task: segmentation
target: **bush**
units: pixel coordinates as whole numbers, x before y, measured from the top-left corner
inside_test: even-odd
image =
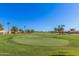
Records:
[[[35,31],[32,29],[24,31],[27,33],[33,33]]]

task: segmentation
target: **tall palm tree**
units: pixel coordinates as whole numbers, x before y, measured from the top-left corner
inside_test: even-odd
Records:
[[[24,24],[24,33],[25,31],[26,26]]]
[[[61,33],[63,34],[64,33],[64,29],[65,25],[61,25]]]
[[[7,22],[8,28],[8,34],[9,32],[9,28],[10,22]]]
[[[61,31],[61,25],[58,25],[58,32],[60,35]]]
[[[58,25],[58,27],[53,29],[56,30],[59,34],[63,34],[64,33],[64,29],[65,25]]]

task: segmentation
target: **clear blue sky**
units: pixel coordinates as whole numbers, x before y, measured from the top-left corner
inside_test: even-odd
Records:
[[[54,26],[55,28],[56,26],[61,24],[66,25],[65,28],[67,30],[70,28],[77,28],[75,29],[79,30],[79,4],[52,4],[54,3],[49,4],[45,4],[41,3],[43,4],[37,4],[39,3],[35,4],[36,3],[29,4],[25,3],[27,4],[0,4],[0,23],[3,24],[5,29],[7,29],[7,27],[6,22],[9,21],[11,23],[10,28],[14,25],[15,25],[19,28],[23,28],[24,25],[26,25],[26,29],[34,29],[40,31],[48,31],[53,30]]]

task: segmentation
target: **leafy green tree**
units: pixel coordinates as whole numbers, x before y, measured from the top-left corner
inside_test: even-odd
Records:
[[[0,24],[0,31],[4,29],[2,24]]]
[[[29,33],[31,33],[35,31],[33,29],[29,29],[24,32]]]
[[[19,29],[20,33],[24,33],[25,32],[21,29]]]
[[[11,30],[13,34],[14,33],[17,33],[18,32],[18,28],[15,26],[13,26]]]
[[[71,32],[75,32],[75,29],[73,28],[70,29]]]

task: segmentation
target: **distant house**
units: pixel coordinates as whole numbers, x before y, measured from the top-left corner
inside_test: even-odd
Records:
[[[10,31],[6,30],[2,30],[1,32],[0,30],[0,34],[11,34],[11,31],[9,30]]]

